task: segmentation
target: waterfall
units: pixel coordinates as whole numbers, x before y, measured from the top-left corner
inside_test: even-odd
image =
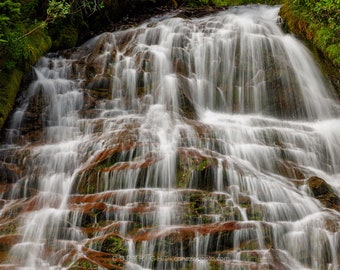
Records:
[[[1,201],[0,222],[0,263],[7,269],[270,269],[338,269],[340,264],[340,110],[329,83],[323,76],[308,49],[295,38],[281,30],[278,15],[279,6],[256,5],[230,8],[215,14],[190,19],[172,14],[155,18],[128,30],[101,34],[73,50],[43,57],[34,68],[34,78],[14,112],[0,148],[0,168],[7,176],[0,186]]]

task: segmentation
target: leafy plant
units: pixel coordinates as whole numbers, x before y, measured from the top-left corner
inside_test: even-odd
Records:
[[[39,29],[43,29],[46,28],[49,23],[54,23],[57,19],[64,18],[69,14],[71,9],[71,5],[64,0],[59,1],[55,0],[50,0],[49,3],[47,10],[47,15],[45,20],[41,22],[40,22],[31,30],[23,35],[20,39],[22,38],[30,35]]]
[[[49,0],[46,18],[42,21],[33,21],[23,17],[28,14],[27,7],[15,2],[11,0],[6,0],[0,4],[0,70],[10,71],[17,67],[21,69],[25,66],[25,62],[30,63],[37,58],[36,53],[36,49],[32,42],[34,43],[33,39],[29,39],[27,38],[37,31],[45,29],[49,23],[54,23],[57,19],[66,17],[70,12],[70,5],[64,0]],[[37,3],[33,2],[26,5],[30,7]]]
[[[87,16],[89,16],[98,11],[104,8],[104,2],[101,0],[102,1],[96,0],[75,0],[71,2],[72,10],[73,8],[73,13],[81,13]]]
[[[6,32],[7,34],[12,26],[13,28],[13,22],[19,19],[20,17],[20,7],[21,7],[20,3],[15,3],[10,0],[5,0],[4,2],[0,3],[0,43],[4,43],[8,41],[6,37]]]

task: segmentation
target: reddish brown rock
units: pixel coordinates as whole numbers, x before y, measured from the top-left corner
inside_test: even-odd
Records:
[[[320,201],[326,207],[340,211],[340,199],[337,194],[333,191],[332,187],[324,180],[318,177],[315,176],[308,179],[307,183],[314,197]]]
[[[306,178],[304,173],[300,167],[296,164],[292,162],[288,161],[277,161],[278,169],[280,173],[281,174],[286,177],[289,178],[299,180],[305,179]]]
[[[177,227],[167,229],[159,230],[154,230],[142,232],[134,236],[133,240],[137,242],[142,241],[150,241],[154,239],[171,235],[175,235],[177,239],[182,240],[186,238],[193,238],[196,232],[203,235],[210,233],[233,231],[244,227],[235,222],[225,222],[223,223],[216,223],[204,225]],[[250,224],[246,226],[251,226]]]

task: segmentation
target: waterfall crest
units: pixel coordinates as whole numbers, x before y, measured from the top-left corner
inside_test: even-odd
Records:
[[[7,173],[7,183],[1,183],[0,244],[9,251],[4,260],[7,267],[14,269],[320,269],[334,270],[339,268],[340,248],[340,122],[339,105],[334,98],[328,82],[322,75],[308,50],[296,39],[280,29],[277,6],[247,6],[231,8],[217,14],[191,19],[175,17],[155,18],[137,27],[123,31],[101,34],[63,56],[53,55],[42,58],[34,69],[35,77],[14,113],[0,151],[0,169]]]

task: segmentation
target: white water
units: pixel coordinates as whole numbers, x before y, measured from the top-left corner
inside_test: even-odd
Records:
[[[1,213],[4,220],[15,202],[23,198],[32,202],[33,207],[20,216],[19,233],[23,239],[12,247],[10,261],[15,267],[25,269],[60,269],[75,266],[79,258],[89,258],[84,248],[98,249],[101,245],[87,244],[89,240],[115,233],[123,239],[128,253],[124,257],[127,269],[178,269],[185,267],[196,269],[206,269],[217,266],[221,269],[266,269],[273,265],[282,269],[339,269],[340,215],[336,210],[327,209],[311,195],[306,182],[310,176],[322,177],[340,196],[340,129],[339,106],[333,99],[329,88],[308,51],[298,40],[282,32],[277,23],[278,7],[253,6],[237,8],[202,18],[189,20],[178,18],[154,20],[138,28],[116,33],[106,33],[86,43],[71,59],[43,58],[36,68],[37,80],[32,83],[25,98],[27,102],[40,91],[48,104],[43,111],[44,136],[40,142],[26,141],[20,131],[23,114],[30,106],[24,102],[14,115],[5,148],[17,148],[16,142],[24,141],[27,156],[16,162],[26,171],[14,188]],[[92,235],[82,228],[83,205],[68,202],[74,197],[73,187],[86,183],[86,170],[100,155],[115,147],[123,148],[110,168],[96,173],[96,187],[89,187],[105,205],[107,228],[99,230]],[[82,90],[103,77],[109,78],[110,98],[97,99],[92,117],[83,117],[78,112],[86,103]],[[240,226],[232,232],[214,229],[234,220]],[[92,81],[87,84],[89,70],[79,61],[78,56],[96,71]],[[190,208],[195,202],[190,198],[202,190],[199,210]],[[148,237],[141,241],[137,237],[148,231]],[[134,212],[138,206],[146,207],[143,211]],[[304,177],[297,177],[296,172],[301,172]],[[117,223],[118,229],[108,229]],[[281,170],[285,165],[289,174]],[[211,232],[203,231],[205,225]],[[94,221],[95,226],[104,226]]]

